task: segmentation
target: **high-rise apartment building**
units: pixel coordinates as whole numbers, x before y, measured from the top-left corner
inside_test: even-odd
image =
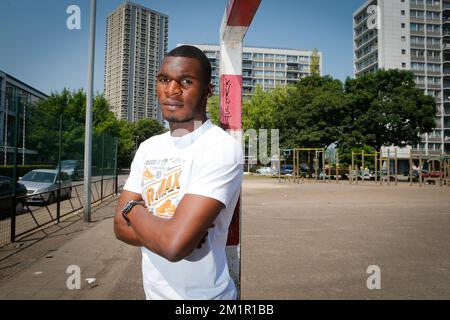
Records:
[[[168,16],[130,2],[126,1],[108,16],[106,27],[105,69],[104,88],[104,94],[117,118],[135,122],[144,118],[154,118],[162,122],[161,112],[156,94],[156,76],[164,56],[167,52],[168,42]]]
[[[437,104],[437,116],[436,125],[432,133],[423,135],[422,143],[419,147],[423,150],[450,154],[450,0],[368,0],[353,14],[354,66],[355,77],[381,69],[400,69],[413,71],[417,87],[423,90],[427,94],[435,97]]]
[[[290,49],[284,49],[252,47],[243,47],[242,73],[243,77],[243,96],[250,96],[258,85],[264,90],[267,91],[279,86],[285,86],[289,84],[293,84],[303,77],[311,75],[312,69],[316,68],[318,74],[322,75],[322,56],[320,52],[296,50]],[[210,61],[212,66],[212,82],[215,88],[215,93],[218,94],[220,86],[220,46],[216,45],[210,45],[190,44],[199,48],[206,54]]]

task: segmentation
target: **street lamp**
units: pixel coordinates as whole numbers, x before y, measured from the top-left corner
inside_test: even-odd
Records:
[[[96,10],[96,0],[91,0],[90,23],[89,48],[88,61],[88,81],[87,94],[86,115],[85,138],[85,147],[84,170],[84,194],[85,192],[84,218],[85,222],[91,222],[91,175],[92,153],[92,120],[93,116],[92,112],[93,96],[94,66],[95,50]]]

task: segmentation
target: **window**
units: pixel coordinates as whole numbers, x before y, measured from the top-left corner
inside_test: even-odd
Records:
[[[439,32],[440,30],[440,26],[438,25],[431,24],[427,24],[426,29],[427,27],[427,32]]]
[[[427,11],[426,14],[427,19],[441,20],[440,19],[440,13],[438,12]]]
[[[405,28],[405,23],[401,23],[401,28],[405,29],[403,28]]]
[[[401,10],[401,15],[404,16],[405,16],[405,10]]]
[[[411,23],[411,31],[424,31],[424,24],[420,23]],[[404,28],[404,23],[402,23],[402,28]]]
[[[406,50],[404,49],[402,49],[402,54],[405,55],[406,54]]]
[[[427,37],[427,45],[440,45],[440,38],[436,37]]]
[[[411,18],[422,19],[424,18],[424,11],[412,10],[411,9],[410,16]]]
[[[412,36],[411,39],[411,44],[420,45],[424,45],[425,39],[424,37],[414,36]]]
[[[406,63],[403,62],[402,64],[402,68],[406,68]]]
[[[423,58],[424,56],[424,52],[426,51],[422,50],[412,49],[411,52],[411,57],[416,57]]]
[[[421,63],[413,62],[411,64],[411,69],[417,71],[425,71],[425,63]],[[402,63],[402,66],[406,67],[406,63]]]
[[[402,42],[406,42],[406,37],[405,36],[401,36],[401,40]]]
[[[427,70],[433,72],[440,72],[441,66],[442,65],[438,64],[428,63],[427,66]]]

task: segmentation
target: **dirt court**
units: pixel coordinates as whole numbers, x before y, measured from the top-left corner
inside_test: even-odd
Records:
[[[372,183],[350,185],[348,181],[336,182],[316,182],[297,184],[284,182],[279,184],[278,179],[246,177],[243,184],[242,249],[242,299],[450,299],[450,187],[424,186],[410,186],[406,183],[379,186]],[[380,289],[368,290],[367,279],[376,275],[371,271],[367,273],[368,266],[380,267]]]

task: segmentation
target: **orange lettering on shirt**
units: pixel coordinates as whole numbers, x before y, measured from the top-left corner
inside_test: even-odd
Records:
[[[165,184],[164,191],[164,195],[172,191],[173,190],[172,185],[172,176],[168,176]]]
[[[181,171],[180,171],[174,174],[174,181],[172,190],[180,189],[179,179],[180,173],[181,175]]]
[[[164,177],[161,181],[160,185],[155,197],[155,200],[157,200],[163,197],[165,192],[166,179]]]
[[[154,189],[152,188],[148,188],[146,192],[146,194],[147,204],[150,205],[154,202]]]

